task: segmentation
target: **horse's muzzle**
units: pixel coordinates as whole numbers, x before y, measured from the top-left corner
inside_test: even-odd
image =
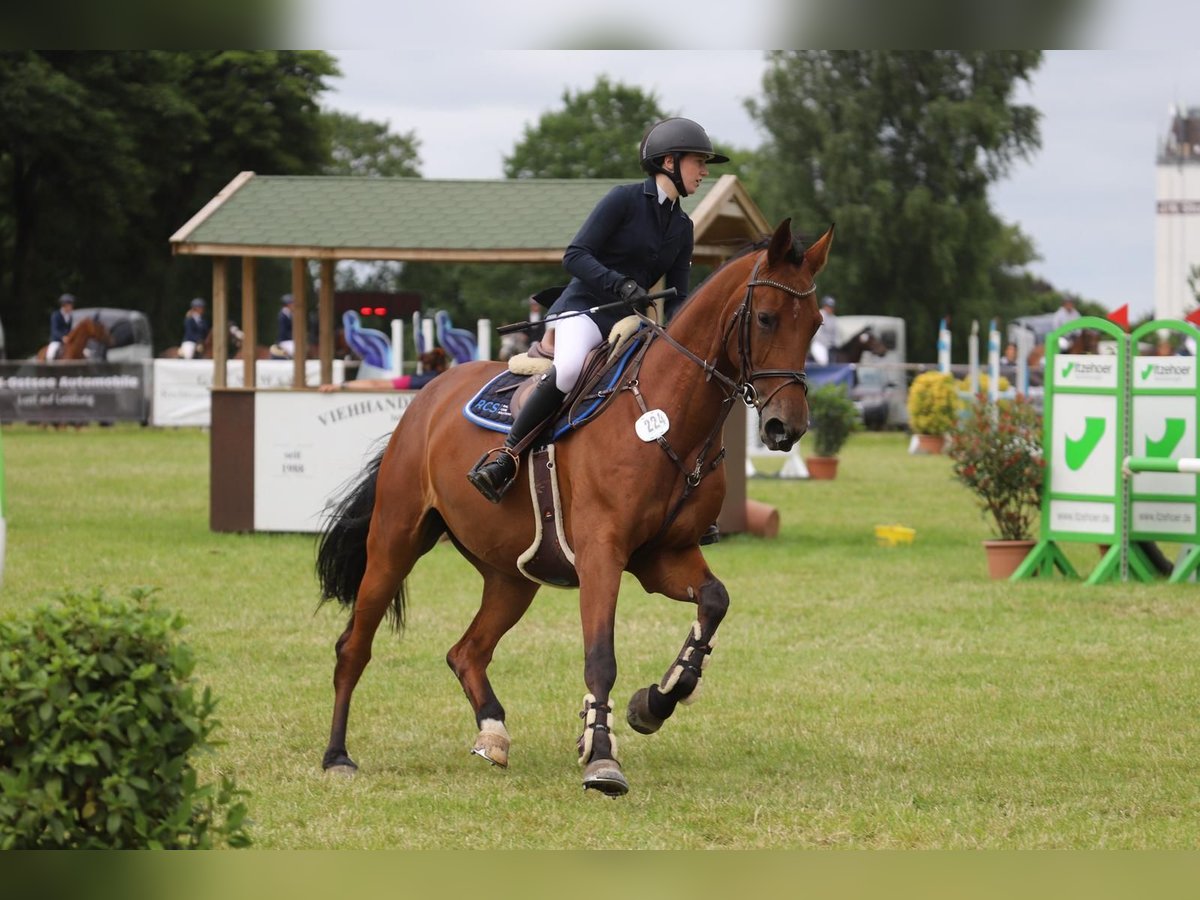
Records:
[[[807,429],[790,424],[776,417],[770,417],[761,422],[760,437],[764,445],[772,451],[789,451],[793,446],[803,435]]]

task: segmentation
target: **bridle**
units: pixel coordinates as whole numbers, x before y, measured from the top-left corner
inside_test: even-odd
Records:
[[[667,333],[666,328],[642,313],[639,317],[650,326],[656,336],[664,338],[670,345],[704,369],[707,380],[715,379],[728,389],[712,431],[697,453],[693,467],[689,470],[663,435],[654,439],[685,476],[681,494],[672,506],[651,543],[666,533],[692,492],[700,483],[706,472],[718,467],[726,454],[723,446],[706,467],[704,463],[712,446],[720,434],[735,397],[760,413],[778,391],[791,384],[799,384],[808,393],[806,373],[802,370],[778,369],[753,370],[750,355],[750,317],[754,287],[760,286],[773,287],[797,298],[809,297],[816,292],[815,284],[806,290],[800,290],[776,281],[756,278],[763,258],[756,261],[742,301],[722,334],[721,347],[727,347],[734,328],[738,328],[738,376],[736,381],[718,371],[715,364],[703,359]],[[649,411],[640,391],[636,370],[640,367],[640,362],[622,389],[631,391],[643,414]],[[761,399],[753,382],[765,378],[784,379],[765,399]],[[649,347],[648,341],[641,352]]]
[[[748,407],[760,412],[779,391],[791,384],[799,384],[807,397],[808,390],[807,377],[804,369],[753,369],[750,355],[750,336],[753,289],[758,286],[772,287],[797,298],[812,296],[816,291],[815,284],[803,291],[777,281],[756,278],[762,261],[761,257],[756,262],[746,286],[745,295],[722,334],[722,346],[727,345],[734,328],[738,328],[738,376],[735,381],[716,369],[715,364],[701,358],[668,334],[665,328],[646,316],[641,317],[663,338],[677,350],[701,366],[706,371],[706,380],[715,379],[730,390],[729,396],[738,396]],[[778,378],[784,380],[762,400],[754,382],[766,378]]]
[[[750,331],[753,288],[757,286],[767,286],[775,288],[797,298],[812,296],[816,291],[815,283],[806,290],[802,291],[780,282],[756,278],[761,261],[761,257],[756,263],[750,279],[747,283],[745,297],[735,313],[725,334],[726,343],[731,329],[740,322],[738,345],[740,378],[737,387],[744,403],[749,407],[761,411],[779,391],[790,384],[798,383],[803,389],[806,396],[808,392],[807,376],[804,370],[772,369],[753,370],[750,360]],[[786,379],[761,401],[753,382],[764,377]]]

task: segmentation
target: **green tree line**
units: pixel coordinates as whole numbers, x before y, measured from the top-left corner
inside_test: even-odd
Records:
[[[64,290],[77,295],[79,305],[142,309],[151,321],[159,348],[175,341],[188,299],[211,293],[209,261],[171,256],[168,238],[238,173],[420,176],[419,137],[321,106],[321,97],[338,73],[335,57],[319,51],[72,52],[0,51],[0,312],[11,357],[30,355],[45,341],[48,316]],[[720,169],[738,175],[772,222],[791,215],[795,228],[810,237],[836,222],[835,255],[820,288],[839,297],[839,312],[899,315],[908,321],[910,359],[932,356],[938,319],[946,316],[964,336],[971,320],[1050,311],[1060,303],[1060,291],[1028,274],[1037,253],[1030,238],[992,212],[987,187],[1039,149],[1038,112],[1013,98],[1042,61],[1037,51],[974,52],[786,51],[767,55],[761,94],[745,101],[765,137],[759,148],[738,148],[711,137],[734,162]],[[664,108],[655,94],[601,77],[590,90],[564,91],[561,106],[530,122],[504,162],[505,177],[641,178],[635,150],[646,127],[662,116],[689,112]],[[524,318],[523,297],[565,278],[559,266],[384,264],[338,268],[339,286],[414,290],[458,320]],[[259,290],[266,298],[289,289],[287,264],[263,262]],[[262,303],[261,333],[271,334],[274,304]]]

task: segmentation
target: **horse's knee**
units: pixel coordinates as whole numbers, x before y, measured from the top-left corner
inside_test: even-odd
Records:
[[[697,599],[697,603],[700,620],[708,625],[711,631],[715,631],[727,612],[730,602],[728,591],[720,580],[714,578],[701,586]]]

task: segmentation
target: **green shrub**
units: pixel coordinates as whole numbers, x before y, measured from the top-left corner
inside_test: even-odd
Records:
[[[216,703],[206,687],[198,699],[191,681],[193,658],[187,646],[174,639],[183,619],[150,603],[148,592],[133,591],[130,599],[113,600],[96,591],[89,595],[66,593],[59,604],[40,607],[21,617],[0,620],[0,849],[65,848],[209,848],[216,842],[241,847],[250,844],[243,826],[245,808],[232,778],[222,777],[219,784],[200,784],[188,755],[211,748],[209,737],[216,723],[210,716]]]
[[[954,377],[948,373],[929,371],[917,375],[910,387],[907,399],[910,429],[912,433],[938,436],[947,434],[954,429],[957,422],[958,412],[961,405]]]
[[[860,414],[843,385],[826,384],[812,390],[808,396],[810,426],[815,440],[815,455],[819,457],[835,457],[851,435],[862,428]]]

